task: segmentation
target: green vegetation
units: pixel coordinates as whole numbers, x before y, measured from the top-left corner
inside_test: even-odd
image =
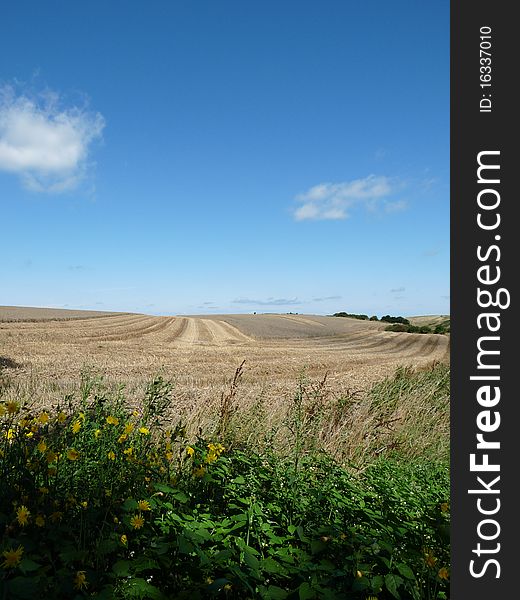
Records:
[[[357,319],[362,320],[377,320],[377,317],[372,317],[369,319],[368,315],[362,314],[357,314],[344,312],[342,311],[343,312],[338,312],[333,314],[332,316],[337,317],[345,317]]]
[[[449,597],[449,368],[439,363],[426,370],[399,369],[394,377],[377,384],[364,397],[356,394],[330,399],[325,393],[325,381],[314,385],[302,379],[280,431],[248,432],[236,424],[246,421],[235,399],[242,372],[239,368],[212,421],[214,427],[188,440],[186,430],[167,410],[174,392],[170,384],[159,378],[151,382],[137,411],[127,407],[122,388],[110,392],[100,378],[84,377],[76,394],[65,397],[61,406],[45,409],[21,396],[18,387],[4,377],[0,399],[0,597],[16,600],[38,597],[58,599],[197,599],[212,598],[243,599],[444,599]]]
[[[410,321],[407,319],[401,316],[395,316],[385,315],[381,317],[381,321],[398,324],[409,325],[410,325]]]
[[[409,325],[397,323],[389,326],[385,328],[386,331],[427,334],[441,334],[441,335],[450,333],[450,320],[448,319],[434,326],[429,326],[425,325],[419,326],[408,324]]]

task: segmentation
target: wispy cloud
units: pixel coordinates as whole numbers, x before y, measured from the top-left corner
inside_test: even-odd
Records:
[[[85,107],[71,106],[64,106],[58,94],[49,92],[36,96],[17,93],[12,86],[2,86],[0,90],[0,170],[18,175],[27,189],[39,192],[59,193],[75,189],[85,177],[88,167],[89,150],[93,141],[101,137],[105,122],[101,114],[88,112]]]
[[[390,290],[391,293],[398,293],[403,292],[405,291],[405,287],[398,287],[400,288],[395,288]]]
[[[299,305],[304,303],[296,298],[289,299],[283,298],[254,299],[244,298],[232,300],[232,303],[237,304],[255,305],[266,306],[278,306]]]
[[[403,200],[391,201],[386,199],[403,187],[397,180],[382,176],[370,175],[362,179],[336,183],[322,183],[312,187],[307,191],[296,196],[296,200],[300,205],[294,210],[294,217],[297,221],[310,220],[338,220],[348,218],[352,209],[359,205],[363,206],[368,210],[382,209],[386,212],[396,212],[406,208],[406,204]]]
[[[323,302],[333,300],[338,300],[342,298],[342,296],[327,296],[329,297],[325,297],[313,298],[312,302]]]

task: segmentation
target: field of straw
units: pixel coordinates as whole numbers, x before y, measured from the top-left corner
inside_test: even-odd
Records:
[[[194,429],[211,430],[237,368],[245,361],[238,389],[233,392],[233,401],[239,408],[242,426],[252,430],[273,431],[282,423],[298,389],[303,385],[312,390],[319,390],[320,402],[341,403],[346,398],[360,397],[376,383],[394,374],[398,367],[424,368],[434,362],[449,362],[449,337],[444,335],[414,334],[386,332],[384,323],[363,321],[347,318],[278,314],[157,317],[138,314],[99,314],[43,309],[0,308],[0,362],[3,372],[17,389],[16,394],[30,401],[34,398],[49,407],[77,388],[82,372],[101,377],[108,387],[124,384],[126,399],[137,403],[147,383],[158,375],[174,383],[170,409],[173,417],[182,420]]]

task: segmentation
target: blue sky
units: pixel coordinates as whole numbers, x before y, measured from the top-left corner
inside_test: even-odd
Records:
[[[218,312],[291,312],[326,314],[337,311],[406,315],[449,313],[449,3],[401,1],[209,1],[20,1],[3,6],[0,42],[0,208],[1,222],[0,304],[135,311],[157,314],[192,314]]]

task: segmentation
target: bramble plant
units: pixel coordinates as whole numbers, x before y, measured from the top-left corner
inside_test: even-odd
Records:
[[[202,433],[188,440],[184,424],[173,421],[167,409],[173,392],[169,383],[157,377],[147,386],[141,407],[134,410],[127,405],[122,388],[109,395],[101,379],[85,374],[76,397],[69,394],[60,406],[42,409],[16,395],[16,389],[4,384],[0,398],[0,598],[27,599],[38,597],[73,600],[85,597],[103,599],[201,599],[205,598],[262,599],[444,599],[449,597],[449,475],[446,461],[400,460],[397,452],[378,456],[358,474],[340,464],[313,442],[320,412],[325,410],[324,388],[326,380],[312,386],[303,380],[294,398],[286,429],[291,452],[251,446],[232,437],[233,400],[243,367],[235,375],[229,395],[223,396],[214,436]],[[383,406],[384,385],[379,387],[371,402]],[[409,373],[402,372],[399,379],[402,390]]]

